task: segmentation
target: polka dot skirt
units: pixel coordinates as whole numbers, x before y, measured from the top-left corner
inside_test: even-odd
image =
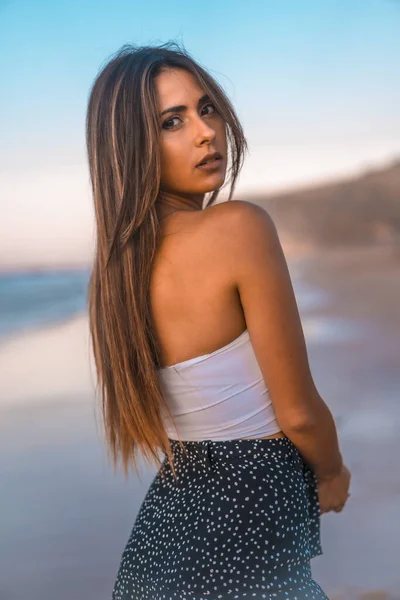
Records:
[[[315,473],[304,463],[295,445],[287,438],[253,439],[218,441],[184,441],[181,449],[177,440],[170,439],[177,476],[175,480],[166,456],[151,484],[141,506],[122,556],[111,600],[206,600],[250,598],[272,600],[328,599],[311,574],[310,559],[322,553],[320,538],[320,516]]]

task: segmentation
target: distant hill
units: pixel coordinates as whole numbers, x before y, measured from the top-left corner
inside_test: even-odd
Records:
[[[338,245],[354,245],[400,243],[400,158],[386,168],[378,170],[370,170],[355,178],[274,195],[253,195],[242,198],[263,206],[272,217],[283,240],[315,247],[319,246],[330,247]]]

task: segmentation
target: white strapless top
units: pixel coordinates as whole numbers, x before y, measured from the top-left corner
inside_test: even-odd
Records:
[[[177,427],[177,432],[167,413],[163,413],[169,438],[185,441],[216,440],[223,440],[264,437],[282,431],[276,420],[272,404],[248,334],[247,328],[240,336],[227,345],[211,353],[183,361],[170,366],[159,368],[162,388]]]

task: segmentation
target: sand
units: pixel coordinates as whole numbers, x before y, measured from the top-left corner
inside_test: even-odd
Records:
[[[0,500],[2,509],[0,557],[0,600],[110,600],[112,587],[121,554],[141,502],[155,473],[144,464],[140,481],[133,474],[127,483],[120,474],[115,476],[107,460],[103,443],[99,410],[94,397],[95,379],[89,344],[87,314],[67,322],[10,338],[0,345]],[[342,513],[324,515],[322,519],[323,555],[313,560],[313,575],[332,599],[394,600],[400,598],[400,518],[400,468],[397,461],[400,451],[400,371],[399,366],[400,313],[400,263],[397,254],[389,248],[303,255],[301,259],[290,263],[290,268],[316,289],[314,306],[301,311],[313,375],[319,390],[335,416],[344,457],[353,474],[351,498]]]

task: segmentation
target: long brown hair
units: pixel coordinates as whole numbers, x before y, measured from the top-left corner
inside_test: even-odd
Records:
[[[160,363],[160,349],[153,322],[149,298],[152,263],[160,241],[160,227],[155,205],[160,192],[160,156],[159,145],[160,125],[157,109],[154,79],[164,68],[175,67],[184,69],[193,74],[209,96],[225,123],[231,162],[229,170],[231,185],[228,201],[231,199],[247,145],[240,122],[230,101],[221,87],[176,41],[154,46],[136,46],[129,44],[122,46],[99,72],[90,90],[86,119],[86,143],[96,222],[96,250],[88,290],[89,325],[98,380],[96,390],[101,389],[101,406],[107,447],[115,472],[120,458],[126,478],[129,465],[133,464],[137,472],[137,450],[160,465],[159,450],[166,454],[175,477],[172,453],[161,412],[162,407],[172,416],[162,393],[158,370]],[[220,188],[213,191],[207,205],[212,204],[219,194]]]

